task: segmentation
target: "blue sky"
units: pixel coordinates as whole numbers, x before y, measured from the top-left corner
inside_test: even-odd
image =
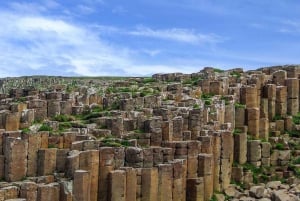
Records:
[[[132,0],[128,1],[114,0],[64,0],[12,1],[0,1],[0,77],[44,74],[42,75],[95,76],[131,76],[150,75],[154,73],[181,72],[188,73],[197,72],[206,66],[211,66],[224,69],[239,67],[247,69],[254,69],[265,66],[300,63],[300,3],[296,0],[170,0]]]

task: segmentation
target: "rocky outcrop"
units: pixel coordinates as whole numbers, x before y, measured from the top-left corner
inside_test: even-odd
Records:
[[[234,69],[226,71],[212,68],[205,68],[198,73],[188,74],[177,73],[152,75],[152,78],[125,78],[119,79],[44,77],[7,78],[0,81],[0,200],[34,200],[69,201],[73,200],[110,201],[118,200],[127,201],[154,201],[171,200],[175,201],[218,200],[253,200],[268,201],[299,200],[300,186],[300,137],[299,88],[300,66],[280,66],[245,72],[241,69]]]

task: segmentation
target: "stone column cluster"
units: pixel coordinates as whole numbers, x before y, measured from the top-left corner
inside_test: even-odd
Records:
[[[15,199],[33,201],[167,201],[209,201],[215,192],[223,192],[230,188],[233,181],[249,186],[255,181],[254,173],[247,166],[258,168],[273,167],[277,169],[267,177],[284,177],[293,173],[287,168],[293,154],[286,139],[288,131],[300,132],[300,126],[293,120],[299,112],[299,79],[300,71],[297,67],[287,70],[271,68],[245,73],[239,69],[221,73],[209,67],[198,73],[192,74],[157,74],[152,77],[154,84],[144,83],[142,78],[134,78],[134,87],[127,81],[103,83],[94,86],[92,82],[80,81],[72,87],[77,87],[74,92],[68,92],[67,88],[58,79],[29,81],[41,85],[50,83],[55,84],[47,91],[38,91],[34,89],[11,89],[9,94],[1,94],[0,129],[0,200]],[[103,85],[106,94],[95,93],[94,89]],[[47,127],[46,131],[38,131],[37,125]],[[110,92],[111,86],[124,91]],[[56,117],[69,117],[70,119],[59,121]],[[141,91],[134,91],[135,87]]]

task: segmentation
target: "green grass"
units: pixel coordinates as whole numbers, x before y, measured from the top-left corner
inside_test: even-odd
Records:
[[[128,140],[122,140],[121,143],[122,146],[126,147],[130,146],[130,144]]]
[[[213,96],[213,94],[205,94],[204,92],[201,96],[201,99],[205,99],[203,100],[207,99],[211,99]]]
[[[103,146],[114,147],[128,147],[130,144],[128,140],[115,141],[117,140],[115,138],[111,138],[109,137],[104,139],[101,142]]]
[[[28,134],[32,131],[28,128],[24,128],[23,130],[22,128],[22,133],[27,134]]]
[[[298,178],[300,178],[300,168],[291,163],[290,165],[289,163],[288,169],[293,171],[294,175]]]
[[[194,86],[198,85],[199,81],[204,79],[200,77],[192,77],[194,78],[184,80],[182,83],[184,85],[190,85]]]
[[[153,95],[158,95],[160,92],[158,90],[149,88],[148,89],[144,89],[144,90],[140,92],[140,97],[143,97]]]
[[[259,180],[259,176],[263,174],[263,169],[259,167],[253,166],[255,165],[248,163],[246,163],[241,166],[246,170],[251,171],[253,175],[253,181],[256,185],[257,184]]]
[[[227,98],[223,96],[222,95],[221,100],[224,100],[225,104],[225,105],[229,105],[230,103],[231,102],[227,99],[229,98]]]
[[[53,130],[50,126],[46,124],[42,124],[38,131],[53,131]]]
[[[274,121],[278,120],[282,120],[284,118],[280,115],[276,114],[273,118],[272,120]]]
[[[92,108],[92,112],[100,112],[104,110],[100,107],[100,106],[96,106]]]
[[[157,81],[153,78],[151,77],[145,77],[143,80],[144,85],[145,84],[148,83],[152,83]]]
[[[234,135],[238,135],[242,133],[242,130],[240,129],[234,129],[233,133]]]
[[[235,108],[241,108],[245,109],[246,107],[246,105],[239,103],[235,103]]]
[[[241,73],[233,71],[233,72],[230,73],[230,75],[234,77],[239,78],[241,77]]]
[[[105,93],[108,94],[116,93],[117,91],[118,90],[114,87],[108,87],[107,89],[106,87]]]
[[[218,201],[218,200],[215,194],[214,194],[209,201]]]
[[[72,124],[69,122],[62,122],[60,123],[59,124],[59,131],[63,131],[72,127]]]
[[[290,137],[295,137],[299,138],[300,136],[300,131],[293,130],[291,131],[284,131],[288,134],[289,134]]]
[[[120,105],[119,101],[114,101],[110,107],[110,110],[119,110],[120,109]]]
[[[218,68],[214,68],[213,71],[219,73],[221,73],[225,71],[223,70]]]
[[[108,128],[107,125],[102,125],[97,128],[101,129],[107,129]]]
[[[85,115],[84,115],[80,118],[83,120],[89,120],[95,118],[101,117],[102,115],[102,113],[100,112],[93,112],[89,113]]]
[[[299,125],[300,123],[300,111],[297,115],[293,116],[293,120],[292,118],[294,124],[295,124]]]
[[[127,92],[131,92],[132,90],[128,87],[121,87],[117,90],[120,92],[124,92],[123,93]]]
[[[144,133],[143,130],[137,129],[138,130],[134,130],[134,134],[135,133],[139,134]]]
[[[202,94],[201,97],[202,100],[204,100],[204,104],[207,105],[212,105],[212,99],[213,95],[211,94]]]
[[[27,101],[27,98],[25,97],[19,97],[17,100],[18,103],[23,103]]]
[[[50,144],[49,143],[48,148],[56,148],[56,145],[54,144]]]
[[[284,144],[280,143],[278,143],[275,145],[275,149],[281,150],[285,150],[285,148]]]
[[[246,189],[245,185],[242,183],[234,181],[229,182],[232,184],[236,184],[234,185],[238,186],[243,189]]]
[[[195,109],[199,109],[200,108],[199,104],[194,104],[193,108]]]
[[[300,157],[297,158],[293,160],[293,164],[300,164]]]
[[[205,100],[204,104],[208,106],[211,105],[212,105],[212,101],[210,100]]]
[[[57,115],[52,119],[59,122],[67,122],[72,121],[75,119],[71,116],[67,115]]]

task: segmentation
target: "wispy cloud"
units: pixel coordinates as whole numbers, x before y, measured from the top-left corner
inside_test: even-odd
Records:
[[[129,35],[137,37],[145,37],[149,38],[153,40],[168,40],[173,42],[186,43],[190,45],[213,44],[220,43],[228,40],[228,38],[211,33],[207,34],[203,34],[190,29],[175,28],[165,29],[153,29],[149,27],[143,26],[138,26],[133,29],[124,29],[113,26],[95,24],[90,26],[100,34],[112,34]]]
[[[160,46],[142,47],[132,47],[132,50],[125,44],[120,44],[113,41],[107,40],[107,36],[115,34],[120,38],[124,38],[128,37],[143,41],[141,37],[146,37],[147,41],[156,40],[168,40],[174,43],[182,43],[193,46],[206,44],[208,48],[212,44],[221,42],[224,38],[214,34],[204,34],[194,30],[190,29],[171,28],[167,29],[155,29],[144,26],[140,26],[132,29],[128,28],[121,28],[111,25],[102,25],[97,23],[84,25],[76,21],[74,15],[70,14],[64,16],[62,12],[49,12],[53,9],[64,9],[64,7],[53,0],[44,0],[47,4],[27,3],[11,3],[10,9],[0,9],[0,76],[14,76],[38,74],[59,75],[84,75],[88,76],[107,75],[147,75],[158,72],[164,73],[178,71],[187,73],[197,71],[201,62],[197,63],[189,63],[190,58],[176,63],[171,59],[173,61],[165,61],[166,55],[165,48]],[[94,12],[88,8],[93,8],[91,0],[84,0],[82,5],[86,12]],[[106,4],[102,1],[98,1],[97,4]],[[27,12],[22,11],[22,7],[26,8]]]
[[[286,33],[299,33],[300,31],[300,21],[293,20],[287,19],[289,20],[283,20],[282,19],[281,24],[284,26],[279,29],[279,32]]]
[[[119,14],[124,14],[128,12],[127,9],[122,6],[118,5],[120,6],[117,6],[112,9],[112,13]]]
[[[180,42],[193,44],[214,43],[220,42],[223,41],[221,37],[215,34],[204,34],[198,33],[193,30],[185,29],[174,28],[168,29],[159,29],[155,30],[148,27],[143,26],[139,26],[136,30],[128,32],[131,35],[147,37],[162,39],[175,41]]]
[[[10,13],[1,12],[0,17],[0,24],[2,28],[0,32],[1,39],[0,44],[0,52],[2,52],[0,58],[0,69],[6,69],[13,74],[25,73],[17,69],[25,69],[30,72],[33,71],[42,72],[48,69],[50,74],[54,67],[60,69],[60,73],[64,74],[68,71],[74,74],[83,75],[108,74],[118,74],[118,72],[112,72],[115,66],[126,68],[130,61],[127,57],[126,48],[117,48],[107,44],[91,31],[83,27],[60,20],[53,19],[40,16],[21,16]],[[9,19],[9,23],[7,23],[6,19]]]
[[[90,14],[95,12],[95,9],[91,6],[83,5],[81,4],[77,6],[77,8],[81,14]]]
[[[89,29],[89,27],[84,26],[59,19],[42,16],[37,14],[33,15],[19,14],[15,12],[0,12],[0,38],[0,70],[1,76],[10,76],[34,74],[86,75],[88,76],[105,75],[140,75],[151,74],[157,72],[173,72],[184,66],[161,64],[145,65],[146,61],[140,61],[136,57],[136,51],[132,56],[130,49],[109,43],[100,38],[98,34]],[[154,56],[161,52],[157,50],[154,51],[148,50],[144,53]],[[176,40],[191,41],[191,39],[186,39],[175,36],[173,32],[169,37],[173,37]],[[182,68],[182,72],[186,72],[187,68]],[[200,40],[196,38],[193,40]]]
[[[8,6],[12,8],[15,12],[22,13],[27,13],[34,14],[47,11],[47,9],[45,5],[43,5],[35,3],[16,2],[10,2]]]
[[[142,49],[142,52],[146,54],[151,56],[152,57],[153,57],[161,53],[162,51],[163,50],[155,49],[154,50],[148,49]]]
[[[233,1],[227,1],[223,0],[223,1],[219,3],[215,3],[214,1],[208,0],[191,0],[171,1],[163,1],[143,0],[149,4],[153,4],[162,6],[166,8],[182,9],[190,11],[194,11],[201,12],[209,14],[222,15],[222,16],[227,15],[232,15],[232,14],[237,12],[237,9],[235,10],[231,8],[237,4],[237,3]]]

